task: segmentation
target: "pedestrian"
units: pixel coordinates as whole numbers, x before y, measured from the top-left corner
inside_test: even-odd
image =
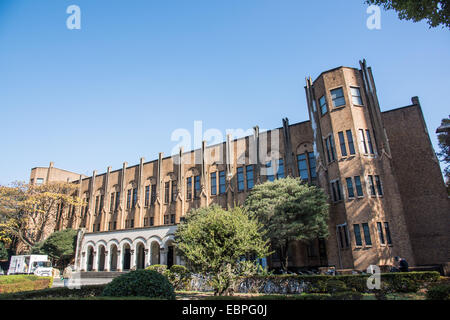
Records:
[[[396,256],[395,259],[395,261],[397,265],[400,272],[407,272],[409,271],[409,267],[408,263],[405,259],[398,256]]]
[[[70,265],[69,265],[64,269],[63,273],[64,287],[68,287],[70,279],[72,278],[72,269]]]

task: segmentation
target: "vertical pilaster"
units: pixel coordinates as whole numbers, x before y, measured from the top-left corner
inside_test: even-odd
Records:
[[[232,180],[233,176],[233,172],[234,166],[233,167],[234,159],[234,152],[232,151],[231,140],[231,134],[227,134],[226,147],[226,165],[227,171],[226,180],[227,206],[230,210],[234,204],[234,194]]]
[[[295,174],[293,163],[294,163],[293,158],[293,153],[292,149],[291,136],[289,126],[289,122],[288,118],[284,118],[282,119],[283,125],[283,137],[285,156],[285,166],[287,171],[287,175],[293,177]]]
[[[178,184],[178,197],[180,197],[181,201],[181,212],[180,216],[184,216],[185,214],[185,204],[184,183],[184,174],[183,153],[183,147],[180,147],[179,152],[178,174],[178,178],[177,176],[178,181],[177,186]]]
[[[94,199],[95,199],[94,193],[95,181],[97,173],[96,169],[95,171],[94,169],[91,179],[89,189],[89,199],[88,214],[86,218],[86,229],[89,231],[93,231],[92,225],[94,220],[93,215],[93,208],[95,205]]]
[[[121,188],[119,208],[118,226],[116,227],[119,229],[124,229],[124,221],[126,206],[125,202],[126,196],[126,178],[125,180],[126,174],[126,170],[128,163],[124,161],[121,174],[120,188]]]
[[[257,185],[261,182],[260,173],[260,144],[259,129],[259,125],[258,127],[257,125],[253,127],[253,140],[251,144],[250,142],[249,152],[249,156],[250,164],[255,164],[255,171],[254,169],[255,181]]]
[[[160,152],[159,155],[158,159],[157,178],[157,200],[159,203],[159,225],[163,225],[163,210],[162,191],[162,184],[163,180],[162,173],[162,166],[163,152]]]
[[[142,156],[140,159],[139,170],[138,181],[137,186],[138,190],[137,199],[137,209],[135,213],[135,227],[142,227],[143,225],[142,216],[143,218],[143,200],[142,202],[143,197],[142,192],[143,194],[143,187],[142,189],[143,179],[143,165],[145,160]]]

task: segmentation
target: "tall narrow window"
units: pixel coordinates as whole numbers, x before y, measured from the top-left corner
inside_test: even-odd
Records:
[[[186,198],[187,200],[191,200],[192,198],[192,177],[188,177],[187,180],[186,186],[187,184],[186,191]]]
[[[385,244],[384,233],[383,235],[383,230],[381,222],[377,222],[377,227],[380,243],[384,245]]]
[[[341,189],[340,180],[338,180],[336,181],[336,185],[337,191],[338,201],[342,200],[342,193]]]
[[[219,192],[220,194],[224,194],[226,191],[226,182],[225,171],[220,171],[219,174]]]
[[[378,193],[379,196],[382,196],[383,194],[383,193],[380,177],[377,175],[375,175],[375,180]]]
[[[128,189],[127,192],[127,209],[130,209],[131,207],[131,194],[132,190],[130,189]]]
[[[103,193],[100,197],[100,203],[99,210],[99,214],[101,214],[104,206],[104,197]]]
[[[328,162],[331,162],[331,158],[330,147],[328,137],[326,140],[325,138],[325,143],[327,155]]]
[[[376,196],[376,193],[374,183],[373,177],[372,175],[368,175],[368,179],[370,191],[370,195],[372,196]]]
[[[201,188],[200,183],[200,176],[195,176],[194,179],[194,195],[195,199],[198,199],[200,196],[200,192]]]
[[[343,132],[338,132],[339,139],[340,143],[341,154],[343,157],[347,156],[347,152],[345,140]]]
[[[355,194],[354,196],[354,190],[352,180],[352,178],[346,178],[347,186],[348,197],[350,198],[354,198]]]
[[[370,130],[366,129],[366,133],[368,146],[369,148],[370,154],[374,154],[374,150],[371,137],[370,132]]]
[[[157,192],[156,187],[157,185],[156,184],[152,184],[151,189],[151,205],[154,205],[156,201],[156,190]]]
[[[384,222],[385,231],[386,235],[387,242],[390,246],[392,243],[391,235],[388,222]]]
[[[165,182],[164,189],[164,203],[169,203],[170,191],[170,184],[169,182]]]
[[[355,240],[356,246],[362,246],[362,241],[360,228],[359,224],[354,224],[353,226],[354,230]]]
[[[111,193],[110,204],[110,212],[113,212],[114,210],[114,206],[115,204],[114,199],[115,193],[113,192]]]
[[[137,201],[137,188],[134,188],[133,191],[133,200],[132,207],[135,208]]]
[[[306,158],[306,154],[301,154],[297,156],[297,160],[299,173],[301,179],[305,181],[308,181],[308,170]]]
[[[342,248],[344,248],[344,246],[343,231],[342,226],[338,226],[339,241],[341,249]]]
[[[146,186],[145,189],[145,207],[148,207],[149,205],[150,197],[149,199],[150,195],[150,186]]]
[[[178,194],[177,181],[175,180],[173,181],[172,182],[172,193],[171,193],[172,195],[171,200],[172,202],[176,202],[177,194]]]
[[[331,90],[331,96],[333,103],[333,107],[338,107],[344,105],[345,105],[345,100],[342,87],[337,89]]]
[[[348,232],[346,223],[343,227],[344,236],[345,242],[346,247],[348,248],[349,247],[349,243]]]
[[[365,138],[364,131],[363,129],[359,129],[360,141],[360,142],[361,149],[365,155],[366,153],[367,155],[368,151]]]
[[[313,152],[309,153],[307,153],[308,155],[309,165],[309,169],[311,181],[313,181],[315,180],[317,176],[316,171],[316,163],[315,156]]]
[[[363,105],[361,97],[360,89],[355,87],[352,87],[350,88],[352,97],[352,101],[354,105],[362,106]]]
[[[266,163],[266,172],[267,180],[273,182],[274,180],[274,174],[272,165],[272,161],[270,161]]]
[[[99,204],[99,196],[96,196],[95,205],[95,212],[96,216],[98,214]]]
[[[243,191],[244,189],[244,176],[243,167],[239,167],[238,169],[237,167],[237,175],[238,191]]]
[[[281,179],[285,177],[284,168],[284,161],[283,159],[279,159],[278,162],[277,179]]]
[[[356,176],[354,177],[355,181],[355,188],[356,186],[357,195],[358,197],[362,197],[363,195],[363,188],[362,188],[360,176]]]
[[[362,225],[363,227],[364,237],[366,245],[370,246],[372,245],[370,231],[368,224],[369,223],[363,223]]]
[[[115,211],[117,211],[119,207],[120,201],[120,191],[116,192],[115,207]]]
[[[330,147],[332,160],[334,161],[336,158],[335,147],[333,135],[330,135],[329,138]]]
[[[247,167],[246,165],[246,170],[247,186],[247,190],[251,190],[254,186],[254,178],[253,165],[248,165]]]
[[[210,174],[211,188],[211,195],[216,195],[217,193],[217,174],[218,173],[214,172]]]
[[[351,130],[347,130],[346,132],[347,138],[349,149],[349,153],[352,155],[356,154],[355,153],[355,151],[353,139]]]
[[[332,198],[333,202],[336,202],[337,200],[337,195],[335,186],[335,182],[331,182],[331,184]]]
[[[327,113],[327,105],[325,96],[322,96],[319,100],[320,107],[321,111],[322,116],[323,115]]]

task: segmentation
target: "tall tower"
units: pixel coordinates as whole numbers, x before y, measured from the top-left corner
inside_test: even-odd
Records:
[[[392,171],[389,142],[383,125],[371,69],[366,67],[366,61],[361,61],[361,69],[340,67],[324,72],[313,82],[309,77],[305,87],[310,118],[314,134],[318,181],[319,185],[327,191],[330,196],[330,216],[329,227],[330,235],[327,245],[327,253],[329,264],[340,268],[365,269],[369,264],[386,265],[392,264],[392,258],[397,255],[404,257],[413,265],[414,259],[404,218],[404,212],[397,184]]]

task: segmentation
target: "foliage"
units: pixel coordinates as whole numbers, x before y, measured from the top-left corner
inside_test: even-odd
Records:
[[[162,274],[164,274],[167,270],[167,265],[154,264],[156,265],[151,265],[146,268],[146,270],[150,270],[158,272]]]
[[[433,286],[427,290],[426,297],[427,300],[450,300],[450,283],[445,283],[447,284],[441,284]]]
[[[6,275],[0,277],[0,294],[17,292],[38,290],[51,287],[53,283],[53,277],[39,277],[32,275]]]
[[[315,186],[309,186],[303,182],[298,178],[287,177],[255,186],[245,201],[245,208],[250,215],[260,221],[267,233],[273,248],[278,248],[280,251],[282,267],[284,270],[288,270],[288,248],[290,242],[296,240],[308,242],[317,238],[324,238],[328,236],[328,204],[327,197],[323,190]]]
[[[375,5],[383,6],[385,10],[395,10],[398,14],[399,18],[403,20],[411,20],[415,22],[426,20],[430,28],[440,26],[450,28],[450,4],[449,0],[423,0],[419,1],[415,0],[366,0],[365,3],[370,5],[374,4]]]
[[[175,237],[179,252],[186,258],[194,270],[211,275],[211,284],[218,295],[229,294],[228,290],[237,276],[243,272],[250,272],[244,266],[248,267],[247,263],[241,262],[242,258],[248,260],[265,257],[269,254],[268,247],[268,242],[263,239],[262,225],[248,215],[242,208],[236,207],[230,210],[225,210],[216,204],[206,208],[200,208],[192,211],[186,216],[186,220],[178,226]]]
[[[9,257],[8,252],[3,242],[1,240],[0,243],[0,260],[8,260]]]
[[[440,149],[440,150],[437,154],[442,162],[445,164],[444,173],[448,190],[450,190],[450,131],[445,131],[447,132],[439,133],[438,136],[438,142]],[[441,125],[450,125],[450,116],[447,118],[442,119]]]
[[[166,274],[167,277],[175,289],[176,290],[182,289],[183,288],[187,286],[191,278],[191,273],[185,266],[179,265],[172,265]]]
[[[102,296],[134,296],[158,298],[163,299],[174,300],[175,296],[174,289],[166,277],[156,271],[148,270],[135,270],[115,278],[109,283],[108,283],[103,291]]]
[[[83,298],[100,296],[107,285],[96,285],[82,286],[78,289],[71,289],[63,287],[59,288],[49,288],[41,290],[15,293],[7,294],[0,295],[0,300],[12,300],[35,299],[44,298],[48,299],[61,298]]]
[[[56,264],[63,268],[67,266],[67,265],[75,255],[77,236],[77,231],[72,229],[67,229],[55,232],[50,235],[46,240],[35,245],[32,249],[32,254],[46,254],[52,259],[56,260]]]
[[[63,208],[69,206],[80,206],[83,204],[81,199],[76,195],[77,191],[77,187],[75,184],[62,182],[54,182],[41,185],[31,185],[17,182],[10,187],[4,186],[0,186],[0,240],[9,241],[16,239],[30,247],[43,240],[45,236],[45,229],[49,227],[53,228],[61,222],[63,210],[57,210],[58,206]],[[69,214],[69,221],[73,221],[76,210],[72,210]]]

